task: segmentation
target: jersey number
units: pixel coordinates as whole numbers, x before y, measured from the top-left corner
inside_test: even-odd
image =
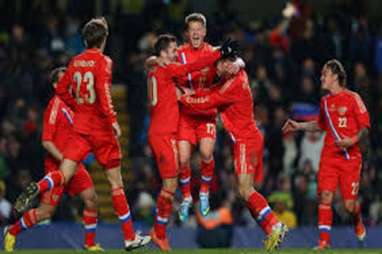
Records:
[[[351,183],[352,189],[351,195],[352,194],[354,196],[358,195],[359,187],[359,183],[357,182],[353,182]]]
[[[157,81],[155,77],[154,76],[149,79],[148,80],[148,99],[151,106],[155,106],[157,104],[158,100],[158,94]]]
[[[94,76],[92,72],[86,72],[82,75],[79,71],[75,72],[73,78],[76,83],[76,89],[75,94],[76,100],[78,104],[82,104],[86,102],[88,104],[92,104],[95,102],[96,98],[96,94],[94,88]],[[86,88],[88,92],[88,94],[83,97],[82,98],[80,93],[81,89],[81,86],[82,82],[86,83]]]
[[[339,117],[339,122],[338,127],[341,128],[346,128],[347,126],[347,118],[345,117]]]

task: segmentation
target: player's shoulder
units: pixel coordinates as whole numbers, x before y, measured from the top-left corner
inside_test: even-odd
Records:
[[[347,97],[348,100],[354,103],[356,103],[352,105],[357,105],[361,110],[363,112],[367,110],[365,105],[359,93],[346,89],[345,92],[344,92]]]
[[[63,104],[62,100],[57,96],[53,96],[48,103],[47,107],[45,108],[44,115],[49,121],[49,123],[54,124],[56,121],[58,113]]]
[[[206,51],[210,52],[214,50],[214,46],[213,46],[210,44],[206,42],[204,42],[204,48],[202,48]]]
[[[183,44],[178,46],[177,51],[180,52],[186,51],[190,49],[191,48],[189,43],[185,43]]]

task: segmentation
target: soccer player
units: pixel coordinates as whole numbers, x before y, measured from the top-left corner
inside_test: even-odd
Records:
[[[199,96],[184,95],[179,99],[183,105],[196,110],[207,110],[211,108],[218,108],[225,129],[231,136],[234,143],[233,148],[233,152],[235,172],[238,179],[238,186],[240,195],[246,202],[247,206],[253,217],[258,223],[267,235],[267,239],[264,241],[266,250],[271,251],[277,248],[283,239],[287,230],[286,226],[279,222],[269,206],[265,198],[258,192],[254,189],[254,182],[260,179],[262,174],[263,144],[263,137],[256,125],[254,117],[252,96],[246,72],[242,69],[235,76],[228,72],[235,60],[230,58],[220,60],[217,64],[217,73],[221,78],[220,84],[217,85],[218,88]]]
[[[200,167],[201,175],[201,183],[199,193],[199,198],[200,202],[199,209],[202,215],[207,215],[210,209],[209,200],[209,195],[210,183],[213,177],[215,165],[213,154],[216,137],[216,124],[217,110],[213,108],[209,110],[198,111],[181,107],[178,134],[179,161],[180,163],[180,187],[183,198],[179,212],[179,217],[181,221],[186,221],[189,216],[189,209],[193,203],[191,192],[191,168],[190,161],[193,149],[198,143],[201,159],[201,163]],[[186,64],[213,52],[213,47],[205,41],[207,21],[204,15],[200,13],[192,13],[185,18],[185,35],[187,42],[177,49],[178,61],[183,64]],[[200,70],[188,73],[182,78],[178,80],[179,85],[196,91],[196,93],[209,89],[216,74],[216,70],[214,65],[210,65]],[[233,65],[230,71],[236,73],[240,68],[244,66],[242,59]],[[151,57],[146,61],[146,65],[151,66],[160,63],[156,57]]]
[[[174,79],[179,79],[185,76],[186,74],[211,65],[221,56],[220,52],[215,50],[192,62],[182,65],[177,62],[177,48],[176,37],[168,34],[164,34],[159,36],[155,46],[155,52],[158,60],[162,62],[164,66],[156,66],[148,75],[148,96],[150,108],[151,121],[148,133],[148,140],[156,161],[162,181],[162,186],[161,191],[157,199],[157,213],[154,226],[150,234],[154,242],[159,246],[162,251],[170,251],[170,246],[166,234],[166,225],[171,214],[172,208],[173,197],[177,187],[178,165],[178,151],[176,141],[178,131],[179,111],[176,90],[176,85]],[[221,51],[225,54],[228,44],[223,44]]]
[[[330,93],[322,98],[320,104],[320,113],[317,121],[305,122],[298,122],[288,119],[283,128],[284,132],[301,130],[310,131],[324,130],[326,134],[322,151],[318,176],[318,190],[319,200],[318,215],[319,243],[316,249],[325,249],[330,247],[330,232],[333,220],[332,207],[331,207],[336,189],[339,187],[343,198],[346,211],[352,215],[355,228],[355,232],[358,240],[363,241],[366,235],[366,230],[362,221],[360,205],[357,201],[362,163],[362,157],[359,145],[360,141],[368,136],[370,125],[369,114],[362,100],[358,94],[347,89],[346,86],[346,73],[342,64],[337,60],[330,60],[323,66],[321,74],[321,88]]]
[[[125,194],[121,173],[121,152],[118,138],[121,133],[112,104],[110,92],[111,85],[112,63],[111,59],[103,54],[108,34],[108,27],[105,18],[96,18],[89,21],[82,30],[82,35],[86,48],[84,52],[72,58],[67,70],[58,83],[56,90],[57,95],[74,110],[73,131],[63,152],[63,160],[58,171],[49,172],[44,179],[37,183],[32,183],[18,199],[15,206],[16,210],[23,210],[38,194],[43,193],[55,187],[68,183],[76,171],[77,165],[89,152],[93,152],[100,165],[104,168],[112,190],[112,198],[114,209],[120,220],[124,238],[125,249],[129,250],[141,247],[149,243],[151,238],[147,236],[141,236],[135,233],[129,208]]]
[[[40,204],[38,208],[32,209],[24,213],[22,217],[18,221],[7,228],[4,240],[4,250],[11,253],[14,249],[17,235],[23,230],[27,230],[39,222],[52,217],[56,207],[59,203],[65,190],[70,196],[79,195],[84,202],[83,219],[85,231],[85,238],[84,249],[91,251],[103,251],[99,244],[95,244],[95,232],[97,224],[97,198],[91,177],[90,176],[82,163],[80,163],[76,172],[69,183],[64,186],[58,186],[43,194],[40,199]],[[73,113],[58,96],[53,96],[50,100],[44,114],[42,140],[42,144],[48,153],[44,161],[46,173],[59,170],[60,161],[63,159],[63,150],[67,144],[70,135],[72,131]],[[55,68],[50,75],[53,87],[56,88],[57,82],[64,74],[66,68]]]

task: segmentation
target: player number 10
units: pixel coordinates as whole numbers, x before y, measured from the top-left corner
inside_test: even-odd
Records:
[[[96,98],[96,94],[94,88],[94,76],[92,72],[85,72],[82,76],[81,72],[76,71],[78,72],[75,72],[73,78],[76,83],[76,89],[75,94],[76,100],[78,104],[82,104],[85,102],[88,104],[92,104],[95,102]],[[82,82],[86,83],[86,88],[89,94],[84,97],[81,97],[81,86]]]

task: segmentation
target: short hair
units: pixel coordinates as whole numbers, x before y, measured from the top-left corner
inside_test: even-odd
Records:
[[[58,82],[59,74],[59,73],[64,72],[68,69],[65,67],[58,67],[54,69],[53,69],[50,74],[49,77],[50,82],[53,84],[53,83],[57,83]]]
[[[185,22],[185,30],[188,30],[189,26],[189,23],[194,22],[198,22],[202,24],[205,28],[207,26],[207,22],[206,18],[203,14],[199,13],[192,13],[187,16],[186,15]]]
[[[166,49],[169,47],[170,43],[175,42],[177,41],[175,36],[170,34],[162,34],[161,36],[160,34],[154,46],[154,52],[156,56],[159,56],[161,51]]]
[[[324,68],[326,68],[330,69],[332,73],[337,75],[339,84],[342,86],[346,86],[347,75],[344,67],[341,62],[336,59],[331,59],[325,63]]]
[[[82,30],[82,37],[85,44],[86,48],[93,48],[95,47],[100,48],[103,42],[106,38],[108,35],[108,27],[106,19],[103,17],[99,18],[94,18],[85,24]]]

